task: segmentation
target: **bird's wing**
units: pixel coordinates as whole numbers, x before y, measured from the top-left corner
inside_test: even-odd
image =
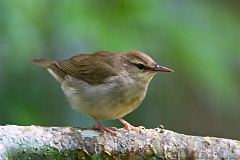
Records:
[[[69,60],[59,61],[56,62],[59,67],[68,75],[75,78],[83,80],[91,84],[99,84],[103,83],[105,79],[112,76],[117,75],[112,68],[111,62],[105,55],[108,53],[101,53],[97,52],[99,53],[93,55],[83,54],[70,58]],[[104,62],[105,63],[100,63],[100,62]]]

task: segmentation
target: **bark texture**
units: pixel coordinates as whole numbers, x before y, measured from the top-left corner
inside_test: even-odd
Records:
[[[6,160],[19,159],[24,160],[35,159],[33,160],[73,159],[132,159],[130,160],[139,159],[240,159],[240,143],[239,141],[227,139],[210,137],[190,136],[159,128],[145,130],[140,133],[133,131],[127,131],[123,129],[117,129],[119,134],[117,136],[113,136],[107,133],[103,133],[93,130],[68,127],[51,127],[29,126],[22,126],[9,125],[5,126],[0,126],[0,160]]]

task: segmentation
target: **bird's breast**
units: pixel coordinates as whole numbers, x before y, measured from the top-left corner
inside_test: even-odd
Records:
[[[102,120],[109,119],[115,119],[120,118],[131,112],[137,108],[143,100],[146,94],[147,87],[137,83],[131,79],[127,80],[126,79],[122,80],[123,79],[112,80],[105,83],[104,84],[94,85],[89,84],[83,81],[71,78],[65,80],[62,84],[62,88],[67,98],[73,107],[74,108],[83,113],[94,119]]]

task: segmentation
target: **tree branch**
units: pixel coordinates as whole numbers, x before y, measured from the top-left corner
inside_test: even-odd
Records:
[[[116,136],[113,136],[107,133],[102,133],[98,131],[68,127],[50,127],[28,126],[22,126],[9,125],[5,126],[0,126],[0,159],[32,159],[36,160],[45,159],[114,159],[166,159],[236,159],[240,158],[240,142],[235,140],[209,137],[191,136],[181,134],[171,131],[158,128],[152,129],[147,129],[139,133],[132,131],[127,131],[123,129],[116,129],[120,133]]]

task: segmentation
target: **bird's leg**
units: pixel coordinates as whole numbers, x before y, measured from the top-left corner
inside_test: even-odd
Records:
[[[146,128],[142,127],[144,126],[135,127],[133,126],[122,118],[119,118],[119,121],[123,124],[125,129],[127,130],[131,130],[140,131]]]
[[[105,132],[111,133],[113,135],[117,135],[117,132],[107,127],[106,127],[101,123],[97,120],[96,119],[97,124],[92,128],[97,129],[98,129],[104,133]]]

